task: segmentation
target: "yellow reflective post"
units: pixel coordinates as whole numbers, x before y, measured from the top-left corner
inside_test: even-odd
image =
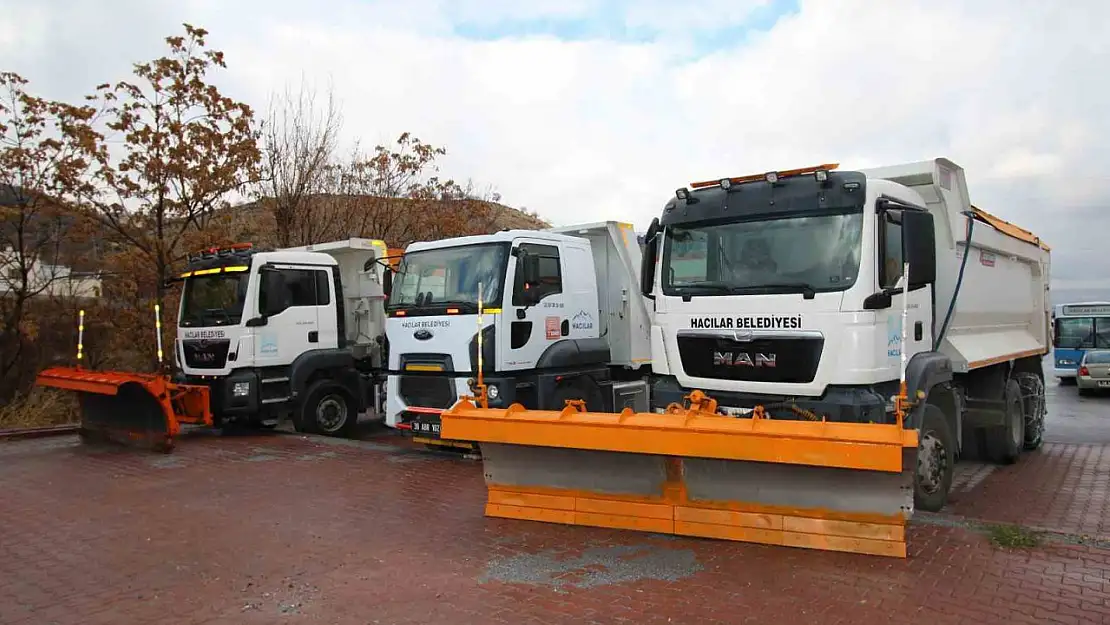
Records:
[[[161,331],[160,310],[160,305],[156,303],[154,306],[154,311],[156,326],[157,352],[158,365],[161,367],[163,360],[163,351]]]
[[[79,322],[77,348],[77,353],[76,357],[78,366],[79,368],[83,357],[83,342],[84,322],[85,310],[79,310]]]

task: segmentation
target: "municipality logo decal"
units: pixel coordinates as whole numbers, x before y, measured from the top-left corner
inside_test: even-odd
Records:
[[[594,321],[589,313],[583,310],[576,313],[571,320],[571,325],[572,329],[581,330],[590,330],[594,328]]]

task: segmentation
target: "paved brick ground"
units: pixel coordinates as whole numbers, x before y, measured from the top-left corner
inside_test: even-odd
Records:
[[[182,441],[174,455],[83,448],[70,437],[0,444],[0,623],[616,623],[880,623],[1110,623],[1110,549],[1054,541],[1029,551],[1000,551],[978,532],[934,523],[918,524],[909,530],[910,558],[897,560],[483,518],[481,464],[418,452],[390,443],[335,441],[274,435],[233,438],[194,437]],[[1012,473],[1038,472],[1055,462],[1070,468],[1062,482],[1044,478],[1044,492],[1104,484],[1081,476],[1103,470],[1100,450],[1093,469],[1074,470],[1077,462],[1095,457],[1087,450],[1046,449],[1043,459],[993,471],[971,487],[991,492]],[[959,511],[978,513],[967,496]],[[1020,506],[996,514],[1018,518]]]
[[[1110,539],[1110,445],[1046,443],[1039,452],[1023,455],[1015,465],[1007,466],[968,464],[961,466],[962,480],[947,511],[953,514],[989,521],[1015,523],[1062,532]]]

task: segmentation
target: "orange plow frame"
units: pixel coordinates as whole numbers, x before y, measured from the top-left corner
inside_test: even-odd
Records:
[[[209,389],[205,386],[173,383],[166,375],[127,372],[86,370],[79,367],[55,367],[44,370],[37,375],[36,385],[76,391],[82,401],[82,420],[80,432],[83,437],[95,434],[106,435],[107,438],[129,442],[144,440],[167,452],[173,450],[175,438],[181,432],[181,424],[214,425],[209,402]],[[93,423],[85,403],[91,396],[108,397],[119,397],[124,394],[139,398],[148,405],[139,407],[119,402],[118,410],[149,408],[157,412],[165,427],[145,432],[127,428]],[[151,398],[157,404],[156,410],[150,402]]]
[[[581,402],[571,402],[561,411],[530,411],[517,404],[505,409],[480,408],[468,397],[441,414],[441,437],[481,443],[488,490],[486,516],[625,529],[906,558],[905,525],[912,513],[912,473],[916,465],[917,433],[900,425],[770,420],[758,408],[751,419],[716,415],[716,402],[697,391],[689,396],[690,408],[673,405],[664,413],[588,413]],[[622,493],[604,473],[609,469],[642,488],[639,494]],[[776,505],[775,489],[800,487],[799,503]],[[871,483],[888,493],[879,506],[867,489]],[[575,487],[543,486],[544,470],[552,479]],[[656,475],[659,481],[649,486],[635,471]],[[592,462],[601,469],[592,473],[583,467]],[[853,500],[868,512],[853,511]],[[736,493],[753,494],[754,502]]]

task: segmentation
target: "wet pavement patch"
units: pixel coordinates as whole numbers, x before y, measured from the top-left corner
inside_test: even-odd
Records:
[[[650,545],[621,545],[586,548],[580,555],[568,556],[555,551],[521,554],[493,560],[489,563],[485,574],[479,581],[483,583],[493,581],[509,583],[562,587],[587,588],[647,580],[676,581],[690,577],[704,569],[693,551],[684,549],[673,549]]]

